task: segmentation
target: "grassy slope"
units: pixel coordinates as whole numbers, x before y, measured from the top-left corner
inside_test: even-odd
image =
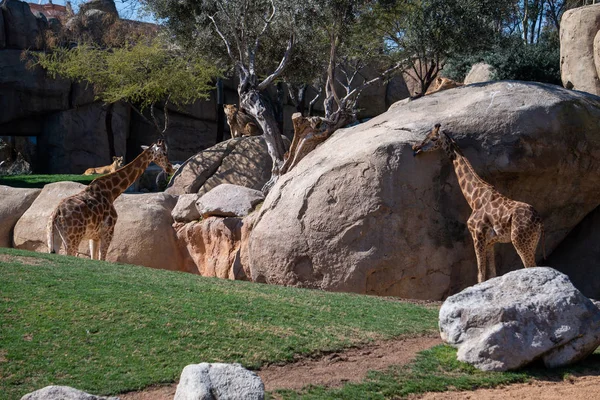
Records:
[[[71,181],[86,184],[90,183],[94,179],[101,175],[92,175],[88,176],[80,175],[14,175],[12,176],[0,176],[0,185],[24,188],[43,188],[44,185],[51,183],[62,181]]]
[[[50,384],[64,384],[97,394],[112,394],[176,380],[185,364],[202,362],[238,362],[253,369],[267,362],[290,361],[297,355],[337,349],[373,339],[405,335],[417,335],[436,331],[437,310],[382,298],[315,291],[205,278],[187,274],[59,256],[0,249],[0,391],[11,399]],[[17,260],[15,256],[35,257],[39,265],[28,265],[30,258]]]

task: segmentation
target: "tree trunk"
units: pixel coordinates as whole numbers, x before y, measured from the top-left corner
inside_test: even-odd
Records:
[[[266,194],[278,180],[283,162],[285,147],[271,106],[260,94],[258,90],[252,88],[248,89],[241,87],[239,91],[240,107],[256,119],[262,130],[267,146],[268,152],[272,160],[272,174],[271,178],[265,185],[262,190]]]
[[[108,142],[110,161],[111,163],[116,154],[115,145],[114,134],[112,126],[112,119],[113,115],[114,103],[107,104],[105,119],[105,126]]]
[[[224,124],[225,119],[223,106],[224,102],[223,82],[221,78],[217,78],[216,86],[217,108],[217,126],[216,143],[221,143],[224,139]]]

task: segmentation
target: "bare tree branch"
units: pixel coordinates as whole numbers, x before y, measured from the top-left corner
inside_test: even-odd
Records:
[[[290,59],[295,39],[293,32],[289,40],[283,57],[280,63],[273,73],[266,78],[257,86],[258,90],[263,90],[267,88],[270,84],[282,74]]]

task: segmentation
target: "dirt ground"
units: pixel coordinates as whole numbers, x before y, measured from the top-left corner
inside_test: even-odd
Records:
[[[418,352],[441,343],[438,336],[402,339],[382,342],[364,347],[328,354],[316,359],[307,358],[291,364],[267,366],[257,372],[263,381],[267,391],[286,388],[299,389],[309,384],[332,386],[340,386],[347,382],[358,382],[365,378],[368,370],[382,370],[391,365],[402,365],[411,362]],[[428,393],[420,396],[411,396],[409,400],[506,400],[548,400],[593,399],[599,398],[600,376],[589,376],[572,377],[564,381],[535,381],[524,384],[516,384],[493,389],[484,389],[462,392]],[[123,400],[173,400],[177,384],[167,386],[149,388],[140,392],[134,392],[118,395]]]

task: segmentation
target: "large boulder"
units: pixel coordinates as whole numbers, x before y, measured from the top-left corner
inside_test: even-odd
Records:
[[[183,370],[177,388],[174,400],[231,400],[235,399],[256,400],[264,400],[264,385],[260,377],[253,372],[244,368],[239,364],[209,363],[187,365]]]
[[[63,79],[51,79],[40,66],[29,71],[21,59],[22,51],[5,49],[0,58],[0,110],[0,125],[12,120],[27,119],[35,116],[69,108],[69,96],[71,85],[70,81]],[[3,135],[22,134],[21,130],[13,130],[2,127],[1,131]]]
[[[83,392],[83,391],[66,386],[48,386],[28,394],[22,397],[21,400],[120,400],[116,397],[105,397],[93,395]]]
[[[19,219],[31,205],[41,191],[40,189],[32,189],[16,188],[0,185],[0,199],[3,199],[0,203],[0,247],[12,247],[12,240],[13,228]]]
[[[594,62],[594,38],[600,30],[600,3],[568,10],[564,13],[561,20],[560,37],[561,75],[563,85],[567,88],[588,92],[600,96],[600,78]]]
[[[6,47],[14,49],[25,50],[36,50],[41,48],[42,42],[42,35],[36,18],[31,11],[28,3],[17,0],[5,0],[1,5],[5,28],[6,43]]]
[[[486,63],[481,62],[473,65],[463,81],[465,85],[476,83],[487,82],[493,80],[494,68],[490,65]]]
[[[264,200],[264,194],[260,191],[237,185],[227,184],[221,184],[199,198],[196,204],[198,210],[203,219],[210,216],[233,217],[244,217],[254,210],[255,207]]]
[[[69,173],[80,174],[90,167],[96,167],[111,164],[111,160],[106,129],[106,108],[100,103],[93,103],[88,105],[55,113],[46,118],[42,135],[40,139],[41,146],[48,150],[41,155],[43,168],[50,173]],[[118,103],[113,106],[112,126],[114,137],[116,155],[125,155],[130,112],[129,106],[124,103]]]
[[[547,367],[561,367],[577,362],[592,353],[600,344],[600,311],[593,302],[581,294],[571,283],[566,275],[548,267],[536,267],[512,272],[476,285],[448,298],[440,308],[439,323],[441,338],[458,349],[458,360],[472,364],[483,371],[506,371],[520,368],[540,358]]]
[[[174,221],[186,223],[199,220],[201,216],[196,206],[196,203],[200,196],[199,194],[183,194],[178,196],[178,201],[171,214]]]
[[[473,244],[466,222],[471,212],[461,192],[451,163],[442,151],[413,157],[411,145],[421,141],[437,122],[451,132],[478,173],[506,196],[532,204],[542,215],[546,232],[545,245],[548,254],[590,212],[600,204],[600,177],[595,166],[600,165],[600,98],[550,85],[519,82],[493,82],[447,90],[412,101],[400,101],[387,112],[361,125],[339,130],[278,181],[263,203],[249,242],[249,266],[253,281],[408,298],[441,299],[476,282],[476,262]],[[496,262],[499,275],[523,266],[512,245],[497,245]]]
[[[177,201],[177,197],[161,193],[151,193],[149,194],[122,194],[114,203],[118,218],[113,238],[106,257],[107,261],[135,264],[149,267],[197,273],[197,269],[178,242],[173,227],[171,213]],[[14,229],[13,241],[16,248],[42,252],[47,252],[46,226],[50,215],[61,199],[79,192],[84,189],[86,185],[70,182],[59,182],[45,186],[33,203],[18,221]],[[79,254],[89,258],[89,243],[85,239],[79,246]]]
[[[115,4],[114,0],[89,0],[79,5],[79,14],[84,14],[91,10],[96,10],[111,14],[118,17],[118,11]]]
[[[150,193],[146,194],[123,194],[115,201],[114,205],[119,217],[116,224],[114,236],[106,258],[107,261],[142,265],[147,267],[197,273],[195,266],[185,254],[177,241],[176,233],[172,227],[173,221],[171,213],[177,202],[177,197],[162,193]]]
[[[260,190],[269,179],[271,175],[272,161],[268,153],[265,138],[261,135],[250,137],[235,138],[220,143],[191,157],[185,161],[172,178],[166,192],[172,194],[198,193],[204,194],[221,184],[228,183]],[[290,141],[284,138],[287,147]]]

